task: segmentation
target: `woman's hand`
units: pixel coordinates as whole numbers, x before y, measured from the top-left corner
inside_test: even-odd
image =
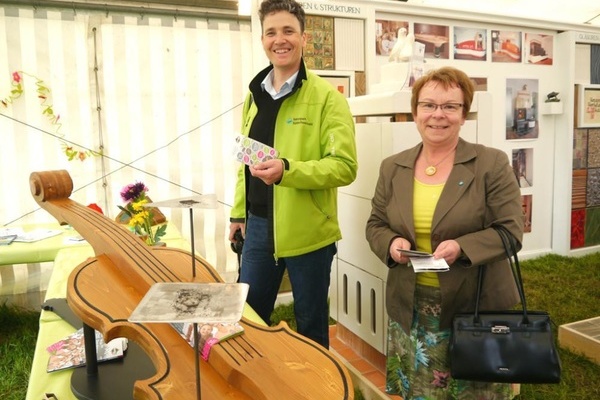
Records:
[[[392,242],[390,246],[389,252],[392,259],[396,262],[400,264],[406,264],[409,262],[409,258],[403,254],[400,250],[410,250],[412,244],[407,240],[400,237],[396,237]]]
[[[453,240],[447,240],[440,243],[433,254],[434,258],[439,259],[443,258],[446,262],[449,265],[453,264],[461,255],[461,248],[457,241]]]

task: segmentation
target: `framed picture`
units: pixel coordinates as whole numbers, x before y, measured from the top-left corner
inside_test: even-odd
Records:
[[[593,85],[589,85],[577,84],[577,128],[596,127],[600,127],[600,85],[597,84]]]
[[[312,70],[317,74],[329,82],[341,93],[347,98],[350,97],[354,97],[355,90],[354,85],[354,71],[324,71]]]
[[[480,61],[487,61],[487,30],[483,28],[468,28],[455,26],[454,29],[454,59],[458,59]]]
[[[335,49],[334,36],[334,17],[307,15],[305,27],[306,35],[306,45],[303,56],[307,66],[309,69],[330,70],[335,70],[334,49]]]
[[[521,32],[517,31],[509,31],[491,30],[492,54],[492,62],[501,62],[520,63],[522,60],[522,41]]]
[[[449,46],[450,39],[449,30],[449,26],[420,23],[414,23],[415,41],[421,43],[425,46],[425,58],[440,59],[449,59],[449,55],[450,51]]]
[[[409,31],[409,23],[406,21],[401,21],[379,20],[379,19],[375,21],[376,31],[375,35],[376,53],[377,56],[383,56],[388,57],[395,44],[398,39],[398,32],[400,28],[405,28],[408,33]]]
[[[537,79],[506,79],[506,140],[525,139],[537,139],[539,135],[538,110],[539,109],[538,94],[539,83]]]

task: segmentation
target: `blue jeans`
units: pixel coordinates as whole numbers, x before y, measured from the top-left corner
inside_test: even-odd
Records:
[[[270,325],[270,318],[286,267],[287,268],[294,300],[294,310],[298,333],[315,341],[328,349],[329,345],[329,317],[328,294],[330,282],[331,264],[337,250],[335,243],[309,253],[298,256],[281,258],[276,261],[273,255],[273,245],[268,236],[268,220],[250,214],[246,224],[246,235],[242,255],[242,262],[239,282],[249,283],[248,303],[266,323]]]

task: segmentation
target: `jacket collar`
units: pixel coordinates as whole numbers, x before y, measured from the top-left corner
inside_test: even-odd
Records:
[[[272,64],[270,64],[257,74],[252,80],[249,85],[250,90],[254,95],[262,90],[261,85],[262,82],[268,74],[274,68]],[[301,87],[303,83],[307,78],[307,73],[305,64],[302,58],[297,78],[292,91],[290,94],[295,92],[299,88]]]

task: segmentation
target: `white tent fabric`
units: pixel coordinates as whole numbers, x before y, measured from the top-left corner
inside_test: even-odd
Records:
[[[118,193],[124,185],[138,181],[145,182],[153,202],[215,192],[219,201],[218,209],[195,211],[196,251],[205,257],[222,273],[237,271],[235,255],[230,251],[227,238],[229,210],[233,194],[233,182],[238,165],[232,158],[233,139],[241,120],[241,105],[252,74],[251,30],[249,22],[84,12],[35,8],[0,7],[0,100],[9,99],[7,107],[0,105],[0,181],[0,226],[53,221],[52,217],[37,206],[31,195],[28,182],[30,173],[36,171],[66,169],[74,180],[74,192],[71,198],[83,204],[96,203],[111,217],[116,216],[121,200]],[[188,209],[160,209],[189,239]],[[104,156],[68,161],[63,151],[66,144],[77,150],[99,150],[102,144]],[[22,70],[24,90],[20,98],[10,100],[12,73]],[[37,79],[50,89],[50,96],[42,107],[36,91]],[[48,104],[60,119],[54,125],[43,111]]]

